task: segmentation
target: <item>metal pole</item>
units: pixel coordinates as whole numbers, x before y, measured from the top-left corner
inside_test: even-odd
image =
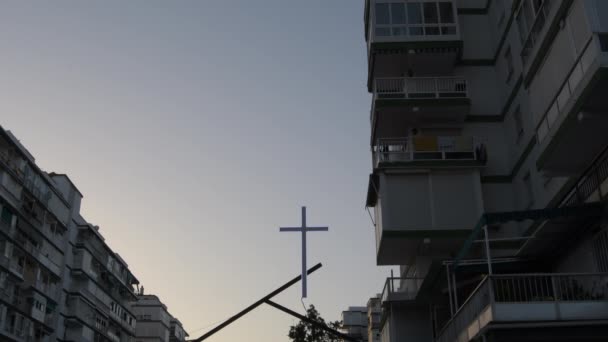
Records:
[[[451,285],[449,269],[449,264],[446,264],[446,270],[447,282],[449,299],[450,309],[451,316],[455,315],[454,314],[453,302],[451,290]]]
[[[224,328],[243,316],[264,303],[266,301],[272,298],[285,290],[298,282],[302,279],[302,276],[300,275],[272,292],[248,307],[231,317],[227,320],[215,328],[198,338],[190,341],[195,342],[199,342],[204,340],[213,335]],[[318,263],[307,271],[307,274],[310,274],[322,267],[322,263]]]
[[[307,278],[306,274],[307,266],[306,243],[306,208],[304,205],[302,208],[302,298],[307,298]]]
[[[454,307],[456,308],[456,312],[458,310],[459,306],[458,307],[457,289],[456,283],[455,272],[453,272],[452,275],[452,282],[453,282],[452,286],[454,290],[454,297],[453,295],[454,301]]]
[[[490,252],[489,237],[487,227],[487,225],[484,225],[483,227],[485,242],[485,249],[488,267],[489,276],[490,274],[491,276],[493,272],[492,271],[491,256]]]

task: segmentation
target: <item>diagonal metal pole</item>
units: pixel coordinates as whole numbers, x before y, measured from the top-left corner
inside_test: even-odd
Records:
[[[231,317],[221,324],[200,337],[191,341],[195,342],[199,342],[204,340],[213,335],[224,328],[256,308],[293,285],[300,281],[303,277],[300,275],[267,295],[253,304]],[[310,274],[322,267],[322,263],[318,263],[307,271],[307,274]]]
[[[342,333],[336,330],[331,328],[325,324],[311,319],[296,312],[291,310],[268,299],[264,302],[269,305],[277,309],[295,317],[301,320],[311,324],[314,326],[341,338],[348,341],[355,342],[362,342],[348,335]]]

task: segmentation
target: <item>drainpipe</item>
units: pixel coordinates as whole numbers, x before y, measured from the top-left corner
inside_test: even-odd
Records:
[[[452,316],[454,315],[454,310],[452,297],[451,288],[450,274],[449,269],[449,264],[446,264],[446,271],[447,281],[449,300],[451,317]]]

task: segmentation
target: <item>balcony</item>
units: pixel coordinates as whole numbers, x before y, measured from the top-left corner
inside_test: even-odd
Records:
[[[378,78],[374,80],[372,111],[371,109],[372,141],[381,138],[404,136],[408,134],[408,128],[420,124],[430,124],[438,122],[444,123],[462,123],[470,110],[470,100],[468,95],[466,79],[461,77],[403,77],[401,78]]]
[[[571,330],[575,325],[584,326],[594,320],[608,320],[608,274],[601,274],[529,274],[495,275],[487,277],[482,281],[438,334],[437,342],[471,341],[479,336],[481,332],[486,332],[502,324],[517,323],[519,328],[533,327],[540,329],[539,324],[546,324],[548,330],[558,334],[559,322],[564,322]],[[496,330],[496,334],[500,335],[500,330]],[[528,331],[521,333],[524,337]],[[578,341],[578,338],[571,338]]]
[[[401,302],[414,301],[425,278],[401,278],[389,277],[386,281],[381,297],[382,305],[391,302]]]
[[[470,167],[447,165],[443,168],[418,167],[414,168],[380,168],[370,177],[366,207],[373,208],[376,239],[377,265],[410,265],[422,248],[432,257],[445,257],[457,252],[463,241],[469,234],[483,212],[483,205],[479,170],[477,166]]]
[[[378,139],[376,145],[372,146],[373,162],[374,168],[394,168],[428,166],[482,166],[487,158],[486,153],[485,145],[476,142],[474,138],[463,136],[410,136],[410,137],[391,139]]]
[[[410,1],[406,2],[397,0],[367,0],[365,7],[365,33],[368,49],[369,75],[369,86],[371,90],[371,82],[375,77],[384,76],[399,75],[411,70],[419,74],[426,74],[440,70],[447,72],[452,70],[461,53],[462,46],[455,1]]]
[[[552,176],[569,176],[582,172],[608,144],[608,137],[605,133],[608,129],[608,103],[605,99],[608,89],[608,52],[602,52],[598,36],[593,36],[580,54],[575,64],[563,85],[540,119],[536,130],[540,153],[537,163],[538,169]]]
[[[28,253],[37,261],[42,265],[53,273],[56,277],[61,277],[61,267],[54,261],[49,258],[49,257],[42,253],[41,249],[37,246],[33,244],[28,240],[18,240],[20,246]]]

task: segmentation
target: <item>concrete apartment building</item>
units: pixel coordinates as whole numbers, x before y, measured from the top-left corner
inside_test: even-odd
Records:
[[[399,265],[401,275],[387,279],[381,296],[382,314],[380,325],[382,341],[586,341],[608,339],[608,232],[606,228],[605,200],[608,189],[608,98],[608,0],[455,0],[449,1],[365,0],[364,23],[368,57],[368,90],[372,94],[370,139],[372,164],[366,203],[373,215],[376,237],[377,265]]]
[[[382,310],[381,306],[380,293],[378,295],[369,299],[367,303],[367,341],[372,342],[380,342],[380,326]]]
[[[136,342],[171,342],[175,341],[184,342],[188,335],[183,329],[180,322],[171,316],[167,309],[166,305],[162,303],[156,295],[152,295],[138,294],[136,303],[132,305],[132,308],[137,320],[136,335]]]
[[[358,340],[364,341],[368,341],[368,320],[367,307],[359,306],[351,306],[346,310],[342,312],[341,317],[342,324],[341,331],[345,334]]]
[[[130,306],[137,300],[135,287],[138,283],[125,261],[107,245],[97,226],[91,224],[79,215],[82,195],[66,175],[44,172],[37,166],[33,157],[10,132],[0,127],[0,341],[89,341],[135,342],[136,318]]]
[[[189,336],[189,335],[185,330],[183,327],[182,323],[177,319],[173,317],[172,318],[170,322],[170,337],[169,341],[172,342],[182,342],[186,341]]]

